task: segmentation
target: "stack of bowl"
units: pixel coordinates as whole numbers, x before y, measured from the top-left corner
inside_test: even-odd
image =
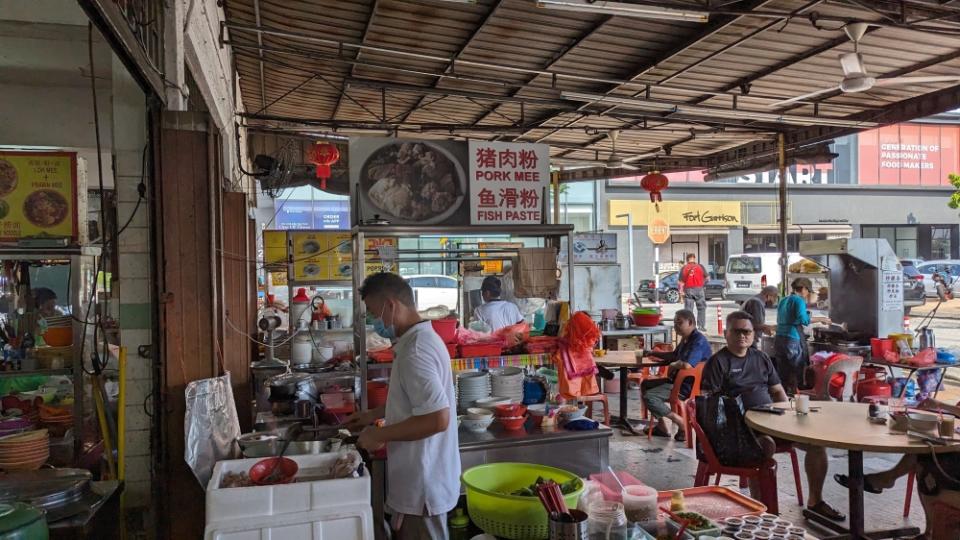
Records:
[[[522,402],[523,398],[523,390],[524,374],[522,368],[512,367],[505,367],[491,370],[491,391],[492,395],[510,399],[516,402]]]
[[[69,315],[63,316],[45,318],[47,328],[46,332],[42,336],[45,343],[51,347],[63,347],[72,346],[73,342],[73,330],[71,317]]]
[[[519,404],[504,404],[495,407],[497,421],[503,426],[505,430],[511,431],[518,430],[522,428],[527,417],[526,414],[527,410],[526,406]]]
[[[467,415],[460,421],[467,430],[479,433],[487,430],[494,418],[493,414],[489,409],[471,407],[467,409]]]
[[[40,423],[49,430],[52,435],[56,437],[62,437],[73,424],[73,415],[71,407],[59,407],[44,405],[40,406]]]
[[[0,438],[0,467],[6,471],[19,470],[37,470],[49,459],[49,436],[47,430],[36,430]]]
[[[474,406],[476,401],[490,396],[490,379],[487,373],[477,371],[475,372],[463,372],[458,375],[458,404],[460,410],[465,410]]]

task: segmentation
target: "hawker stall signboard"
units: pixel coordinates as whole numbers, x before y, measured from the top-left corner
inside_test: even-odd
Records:
[[[294,231],[289,231],[293,255],[290,273],[291,279],[298,283],[349,280],[352,274],[352,255],[351,234],[347,232]]]
[[[543,222],[543,199],[549,180],[549,145],[480,141],[471,140],[468,144],[470,184],[470,224],[539,224]]]
[[[464,225],[468,223],[467,147],[465,143],[453,141],[382,138],[351,138],[349,148],[350,192],[357,211],[351,213],[354,224],[383,219],[391,224],[446,225]]]
[[[65,152],[0,152],[0,241],[13,242],[23,239],[39,237],[49,237],[77,239],[77,153]]]

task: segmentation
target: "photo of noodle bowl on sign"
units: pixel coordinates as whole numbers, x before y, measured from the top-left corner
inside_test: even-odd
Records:
[[[393,223],[414,223],[429,224],[442,223],[461,207],[466,194],[466,181],[463,167],[450,150],[437,143],[423,141],[390,139],[362,139],[359,143],[377,146],[363,159],[362,152],[351,148],[350,157],[363,160],[359,173],[359,187],[362,200],[372,212]],[[373,218],[365,213],[364,218]]]
[[[77,239],[77,158],[74,152],[0,152],[0,241],[11,242],[36,237]]]

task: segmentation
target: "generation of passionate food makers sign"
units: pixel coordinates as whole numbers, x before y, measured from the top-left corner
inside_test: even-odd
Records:
[[[0,152],[0,241],[14,241],[39,236],[77,239],[77,212],[76,203],[77,181],[77,154],[72,152]]]
[[[450,225],[483,224],[540,224],[543,220],[543,203],[544,191],[549,181],[549,146],[543,145],[478,141],[468,142],[382,138],[352,138],[350,142],[350,164],[351,198],[356,201],[355,224],[378,217],[393,224]]]

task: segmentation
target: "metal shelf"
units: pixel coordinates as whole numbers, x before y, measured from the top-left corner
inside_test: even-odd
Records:
[[[0,371],[0,378],[11,377],[42,375],[48,376],[59,375],[73,375],[73,369],[69,368],[62,368],[60,369],[48,369],[28,370],[6,371]]]
[[[504,235],[516,237],[534,237],[565,236],[573,232],[573,225],[562,224],[554,225],[473,225],[451,226],[411,225],[364,225],[354,226],[351,231],[353,235],[360,233],[374,237],[395,236],[408,236],[428,234],[445,236],[490,235]]]

